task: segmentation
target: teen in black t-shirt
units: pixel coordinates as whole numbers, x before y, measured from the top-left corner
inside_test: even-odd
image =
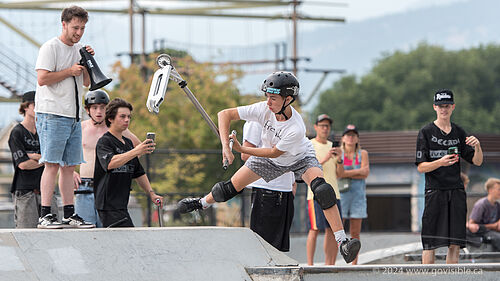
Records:
[[[15,168],[13,180],[11,187],[11,193],[18,191],[24,193],[35,190],[39,193],[40,185],[40,180],[44,167],[43,165],[34,165],[32,169],[22,169],[19,167],[21,163],[31,160],[36,163],[37,161],[28,156],[32,154],[40,154],[40,147],[37,132],[31,133],[19,122],[11,131],[8,143],[12,154],[12,161]]]
[[[18,112],[24,116],[23,121],[15,126],[11,131],[8,142],[11,151],[14,170],[14,175],[11,187],[11,192],[13,196],[15,208],[15,220],[16,228],[33,228],[37,227],[40,208],[40,184],[41,176],[45,165],[37,163],[41,156],[38,136],[35,125],[34,101],[35,91],[24,93]]]
[[[94,179],[96,183],[96,208],[99,210],[123,210],[127,209],[130,193],[132,180],[146,174],[137,157],[133,158],[125,164],[117,168],[110,170],[106,169],[114,155],[120,154],[132,150],[134,147],[131,140],[125,137],[122,137],[124,144],[110,133],[110,132],[106,132],[98,141],[96,148],[96,159],[94,173]]]
[[[95,202],[103,227],[132,227],[134,226],[127,209],[130,193],[132,179],[135,179],[139,185],[150,197],[153,202],[161,207],[163,198],[155,194],[151,187],[150,183],[138,159],[141,155],[153,153],[155,145],[153,141],[148,139],[134,147],[131,140],[123,136],[123,132],[128,128],[133,107],[129,103],[122,99],[116,98],[109,103],[106,108],[105,121],[109,129],[98,141],[96,147],[96,158],[94,172],[94,186]]]
[[[422,128],[419,132],[417,142],[417,147],[416,164],[424,162],[431,162],[439,159],[448,154],[449,147],[457,147],[459,157],[472,164],[472,159],[474,155],[474,148],[465,144],[467,134],[462,128],[451,122],[451,131],[446,135],[433,121]],[[459,161],[449,166],[444,166],[429,172],[425,172],[425,189],[455,189],[464,187],[463,183],[460,177],[460,165]]]
[[[463,183],[460,177],[460,158],[478,166],[482,164],[483,155],[479,140],[473,136],[468,136],[462,128],[451,122],[451,116],[455,108],[453,93],[449,90],[440,90],[434,94],[434,107],[437,117],[435,121],[422,128],[418,134],[415,163],[420,173],[425,173],[425,205],[422,220],[422,228],[421,232],[423,248],[422,263],[427,264],[434,263],[435,255],[435,249],[441,247],[448,247],[446,263],[458,263],[459,249],[465,247],[466,237],[466,215],[467,211],[466,196]],[[452,153],[448,153],[449,148],[453,148]]]

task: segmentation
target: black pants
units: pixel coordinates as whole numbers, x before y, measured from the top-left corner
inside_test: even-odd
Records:
[[[292,192],[282,192],[259,188],[254,187],[252,191],[252,206],[250,222],[250,228],[277,249],[283,252],[289,251],[290,243],[289,235],[294,213],[293,196]]]
[[[134,225],[130,216],[127,209],[123,210],[98,210],[98,213],[103,226],[104,227],[134,227]]]

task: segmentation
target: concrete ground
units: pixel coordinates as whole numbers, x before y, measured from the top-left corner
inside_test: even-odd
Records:
[[[420,233],[389,233],[373,232],[371,233],[361,233],[361,239],[360,261],[364,255],[373,256],[369,254],[382,255],[381,251],[384,250],[386,253],[388,248],[394,247],[403,249],[414,250],[420,244]],[[307,263],[306,247],[307,235],[303,234],[291,236],[291,251],[285,254],[297,261],[302,265],[306,265]],[[314,259],[315,265],[324,265],[324,252],[323,247],[324,237],[324,233],[319,233],[316,245],[315,257]],[[338,265],[345,264],[339,254],[337,257]],[[404,263],[402,259],[399,263]],[[375,257],[370,257],[370,259],[377,258]]]

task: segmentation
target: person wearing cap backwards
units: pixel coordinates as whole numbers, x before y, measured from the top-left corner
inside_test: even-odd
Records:
[[[346,127],[342,135],[342,147],[341,157],[344,169],[340,170],[338,174],[338,178],[345,178],[349,179],[349,189],[343,189],[343,186],[339,187],[341,193],[342,199],[341,209],[344,221],[349,218],[350,232],[351,236],[360,239],[362,220],[367,217],[366,183],[365,181],[370,172],[368,152],[361,148],[358,129],[355,125],[349,124]],[[357,257],[353,262],[354,265],[357,264]]]
[[[87,92],[85,99],[85,109],[90,119],[86,120],[81,123],[82,129],[82,138],[83,154],[85,162],[80,165],[80,173],[74,173],[75,187],[75,211],[86,221],[93,223],[98,227],[102,227],[95,205],[94,190],[94,183],[93,179],[94,175],[95,153],[97,141],[109,130],[104,121],[106,106],[110,100],[109,95],[103,90],[96,90]],[[127,128],[123,133],[124,136],[130,139],[135,147],[142,142]]]
[[[326,182],[330,184],[334,190],[336,195],[339,211],[341,211],[340,196],[337,183],[337,170],[343,168],[339,155],[341,151],[339,147],[327,139],[329,138],[333,121],[327,114],[322,114],[318,116],[314,126],[316,132],[316,136],[311,142],[315,150],[316,156],[319,162],[322,166]],[[319,231],[325,231],[324,243],[325,261],[325,265],[334,265],[336,260],[337,252],[337,246],[334,235],[322,211],[320,206],[314,199],[314,194],[308,185],[307,198],[307,218],[309,229],[306,245],[307,251],[307,261],[308,265],[313,265],[317,238]]]
[[[337,201],[335,192],[331,185],[324,180],[321,166],[316,158],[314,148],[305,135],[306,131],[302,118],[296,110],[290,105],[296,98],[299,92],[299,84],[294,75],[288,72],[275,72],[268,76],[262,84],[261,89],[268,100],[249,105],[222,110],[218,114],[218,120],[222,150],[222,161],[227,160],[230,165],[235,158],[229,146],[230,140],[234,141],[233,149],[238,152],[252,155],[238,171],[228,181],[216,183],[209,194],[202,198],[184,198],[178,202],[178,212],[185,213],[207,208],[216,202],[226,202],[235,196],[251,183],[261,178],[268,182],[290,171],[294,172],[296,180],[301,178],[310,186],[328,221],[333,230],[342,255],[347,263],[351,262],[356,256],[361,246],[357,239],[348,239],[343,229],[342,223],[337,206]],[[230,123],[234,120],[257,121],[262,127],[262,147],[242,147],[234,135],[229,135]]]
[[[483,155],[479,140],[473,136],[468,136],[464,129],[451,122],[451,116],[455,108],[454,98],[451,90],[444,89],[436,92],[434,96],[434,103],[433,107],[436,112],[437,118],[419,131],[416,148],[416,164],[420,173],[425,173],[425,205],[422,220],[421,236],[423,248],[422,264],[432,264],[435,260],[435,249],[441,247],[448,247],[446,263],[458,263],[460,248],[466,247],[466,216],[467,212],[466,199],[466,193],[460,175],[460,158],[479,167],[483,161]]]
[[[11,187],[15,209],[14,210],[14,216],[16,228],[37,228],[41,202],[40,193],[40,179],[45,165],[37,163],[41,156],[38,136],[35,125],[35,114],[34,110],[35,102],[35,90],[24,93],[18,112],[24,116],[23,120],[19,123],[11,130],[8,142],[12,155],[12,160],[14,167],[14,175]],[[54,196],[51,207],[57,213],[57,203]]]

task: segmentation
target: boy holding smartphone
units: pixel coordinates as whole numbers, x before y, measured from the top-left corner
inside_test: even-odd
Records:
[[[459,251],[466,243],[466,215],[467,211],[465,190],[460,175],[460,166],[459,159],[461,158],[474,165],[481,166],[483,159],[483,155],[479,140],[475,136],[470,136],[460,127],[451,121],[451,116],[455,108],[452,90],[443,89],[435,93],[433,106],[437,116],[436,120],[426,125],[419,131],[416,150],[416,164],[420,173],[425,173],[425,205],[422,220],[422,228],[421,232],[423,248],[422,264],[433,264],[435,259],[435,248],[448,246],[447,263],[458,263]]]
[[[162,206],[162,202],[163,198],[155,193],[152,188],[143,168],[139,161],[138,157],[143,155],[153,153],[155,146],[154,140],[147,139],[134,147],[132,141],[123,135],[128,128],[133,108],[131,104],[122,99],[116,98],[110,102],[106,108],[105,120],[108,131],[98,140],[96,148],[95,165],[94,171],[96,208],[98,211],[103,227],[133,227],[134,225],[128,211],[127,207],[130,195],[132,179],[134,179],[155,204]]]

